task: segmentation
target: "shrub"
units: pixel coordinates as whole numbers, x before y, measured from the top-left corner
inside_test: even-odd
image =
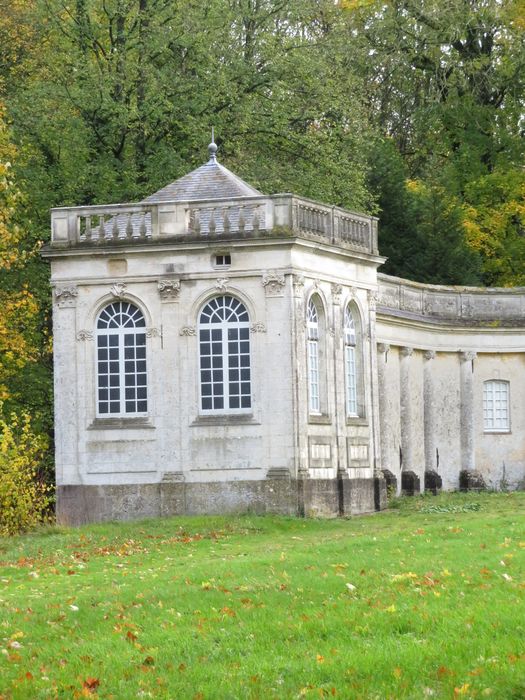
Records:
[[[12,413],[9,422],[0,416],[0,535],[11,535],[31,528],[47,519],[53,499],[52,487],[46,483],[40,473],[40,468],[44,454],[48,446],[48,440],[44,435],[32,433],[30,419],[26,413],[19,417]]]

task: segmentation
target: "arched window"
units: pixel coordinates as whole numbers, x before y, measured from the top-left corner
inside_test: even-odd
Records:
[[[311,297],[307,307],[307,351],[308,373],[309,407],[310,413],[321,413],[320,398],[320,383],[319,360],[319,314],[316,304]]]
[[[356,348],[357,341],[356,336],[356,326],[351,308],[348,304],[345,309],[344,320],[344,347],[345,369],[346,391],[346,412],[348,416],[359,416],[358,407]]]
[[[97,322],[97,412],[98,416],[127,417],[147,414],[146,332],[144,316],[140,310],[131,303],[119,301],[109,304],[100,312]]]
[[[200,312],[199,323],[200,385],[201,411],[206,412],[242,412],[251,408],[250,332],[248,313],[244,305],[234,297],[227,295],[211,299]]]
[[[509,381],[489,380],[484,382],[483,389],[483,402],[484,430],[488,432],[508,432],[510,428],[509,395]]]

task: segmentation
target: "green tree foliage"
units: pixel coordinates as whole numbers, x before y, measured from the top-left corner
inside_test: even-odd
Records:
[[[31,410],[36,426],[41,430],[50,429],[51,419],[49,408],[51,404],[50,355],[39,297],[48,286],[43,280],[45,270],[38,259],[37,250],[23,225],[25,204],[24,197],[14,178],[14,164],[19,154],[11,139],[11,134],[5,121],[4,112],[0,102],[0,309],[0,399],[7,413],[24,409]]]
[[[223,161],[266,191],[290,190],[362,209],[370,205],[366,182],[367,163],[362,154],[368,125],[360,101],[361,85],[337,49],[341,27],[340,11],[329,0],[213,0],[203,3],[156,0],[80,0],[70,4],[62,0],[35,0],[35,30],[39,41],[53,48],[35,62],[32,79],[14,89],[10,105],[20,133],[25,133],[34,149],[31,176],[43,184],[48,204],[108,202],[140,198],[201,163],[212,125],[216,127]]]
[[[422,179],[432,189],[435,185],[448,202],[463,205],[466,224],[463,234],[475,253],[480,255],[482,280],[491,284],[517,284],[521,278],[521,256],[512,273],[511,257],[520,250],[521,225],[519,212],[507,216],[504,235],[499,222],[478,221],[491,207],[490,182],[495,184],[501,206],[505,209],[507,198],[516,197],[514,210],[523,206],[523,196],[513,184],[521,171],[524,153],[523,120],[525,77],[525,3],[521,0],[446,0],[390,0],[372,1],[344,2],[349,31],[354,39],[350,60],[356,73],[366,76],[366,98],[370,116],[380,132],[392,139],[411,179]],[[478,224],[488,238],[483,245],[473,231]],[[507,181],[514,195],[497,186]],[[380,223],[390,226],[385,210]],[[508,259],[505,264],[494,259],[500,256]],[[418,280],[424,277],[414,270]]]
[[[371,153],[374,163],[374,168],[370,177],[370,185],[377,198],[383,220],[379,233],[379,247],[382,254],[389,258],[383,268],[384,272],[423,282],[445,284],[479,284],[479,255],[467,246],[464,234],[464,212],[459,202],[436,183],[427,184],[421,180],[409,180],[407,173],[407,168],[391,139],[377,141]]]

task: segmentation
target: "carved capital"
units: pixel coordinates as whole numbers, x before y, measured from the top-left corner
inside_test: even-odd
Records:
[[[302,275],[293,274],[292,279],[293,284],[295,292],[301,291],[304,286],[305,282],[305,277]]]
[[[179,334],[181,336],[196,336],[196,328],[194,327],[189,326],[185,326],[180,329]]]
[[[216,281],[216,287],[219,291],[224,292],[226,292],[229,285],[229,282],[228,278],[218,278]]]
[[[283,292],[285,284],[285,276],[273,273],[268,273],[263,275],[262,280],[262,284],[265,289],[267,296],[281,296]]]
[[[253,333],[266,333],[267,329],[264,323],[260,322],[254,322],[250,327],[250,332]]]
[[[412,347],[404,346],[400,348],[400,352],[401,356],[405,357],[409,357],[412,356],[413,352],[414,349]]]
[[[124,297],[126,293],[127,289],[126,284],[122,283],[115,283],[110,287],[110,292],[115,298],[120,299]]]
[[[475,360],[477,356],[477,352],[473,351],[463,351],[461,352],[460,353],[460,358],[462,362],[467,362]]]
[[[424,359],[428,361],[431,360],[435,359],[436,355],[436,352],[433,350],[428,350],[424,352]]]
[[[66,306],[74,306],[78,295],[78,288],[74,285],[69,285],[67,286],[60,286],[54,287],[54,295],[56,303],[61,307]]]
[[[92,332],[87,330],[79,330],[76,335],[76,339],[79,341],[89,341],[93,340],[93,336],[94,337]]]
[[[389,352],[390,348],[389,344],[382,343],[378,343],[377,346],[377,352],[381,354],[385,354]]]
[[[331,286],[332,299],[334,304],[339,304],[340,302],[342,291],[342,284],[332,283]]]
[[[150,338],[157,337],[161,337],[161,330],[155,327],[151,327],[146,329],[146,337]]]
[[[161,300],[166,301],[173,301],[178,300],[180,294],[181,284],[179,279],[162,279],[158,280],[157,287]]]
[[[370,310],[375,311],[378,303],[379,295],[377,291],[375,290],[369,290],[368,289],[367,294],[368,303]]]

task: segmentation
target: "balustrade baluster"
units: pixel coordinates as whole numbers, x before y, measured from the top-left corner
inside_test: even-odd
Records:
[[[215,214],[215,210],[213,207],[210,211],[210,218],[208,228],[210,236],[214,234],[216,230]]]
[[[229,234],[231,226],[230,225],[230,221],[228,212],[228,208],[224,208],[223,221],[223,230],[225,234]]]
[[[260,223],[259,218],[258,209],[259,208],[255,207],[253,213],[252,223],[252,227],[254,232],[258,232],[259,231]]]
[[[99,243],[103,243],[105,241],[106,237],[106,230],[105,226],[106,222],[105,219],[105,215],[101,214],[100,216],[99,214],[99,228],[98,226],[99,232],[98,241]]]
[[[202,233],[201,220],[200,216],[201,214],[201,210],[197,209],[198,210],[193,210],[194,216],[194,231],[197,235],[198,234]]]
[[[112,229],[111,236],[114,240],[118,239],[119,235],[118,222],[118,215],[113,216],[113,225]]]
[[[141,238],[145,238],[146,236],[147,230],[145,216],[146,216],[144,211],[143,213],[142,211],[140,220],[139,237]]]
[[[89,214],[88,216],[84,217],[85,231],[85,239],[87,242],[91,242],[92,238],[91,217]]]
[[[238,229],[240,233],[244,233],[246,223],[244,213],[244,206],[241,205],[239,208]]]
[[[127,217],[127,221],[125,231],[127,240],[128,239],[132,239],[133,237],[133,233],[132,214],[128,213]]]

